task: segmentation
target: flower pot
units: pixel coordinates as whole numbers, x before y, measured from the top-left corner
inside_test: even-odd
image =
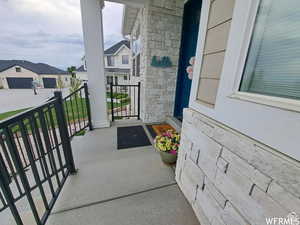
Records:
[[[176,155],[168,153],[169,152],[164,152],[160,151],[160,155],[163,162],[168,164],[172,164],[176,163],[177,157],[177,153]]]

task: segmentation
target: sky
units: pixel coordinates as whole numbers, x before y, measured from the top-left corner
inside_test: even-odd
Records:
[[[0,0],[0,25],[1,29],[0,36],[0,59],[3,60],[15,59],[32,61],[36,63],[41,62],[64,69],[70,66],[80,66],[80,60],[84,54],[80,5],[80,0]],[[122,15],[123,6],[115,3],[105,2],[105,7],[103,11],[104,43],[106,48],[122,39],[121,31]]]

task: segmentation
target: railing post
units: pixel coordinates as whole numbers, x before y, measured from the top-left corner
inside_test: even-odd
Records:
[[[55,90],[54,95],[56,99],[55,107],[57,116],[58,123],[58,127],[60,132],[63,149],[68,166],[69,170],[71,174],[75,174],[77,172],[76,170],[73,156],[72,151],[70,139],[68,132],[67,124],[63,104],[62,94],[60,91],[56,91]]]
[[[91,116],[90,102],[89,97],[88,87],[87,83],[84,83],[84,85],[85,99],[86,103],[87,113],[89,125],[89,129],[92,130],[93,130],[93,128]]]
[[[138,120],[140,120],[140,94],[141,82],[138,82]]]
[[[111,107],[112,121],[114,121],[114,114],[113,99],[113,85],[114,84],[110,83],[110,95],[111,103]]]

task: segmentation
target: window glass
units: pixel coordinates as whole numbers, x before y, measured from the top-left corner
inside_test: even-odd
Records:
[[[122,64],[129,64],[129,56],[127,55],[123,55],[122,58]]]
[[[107,65],[110,66],[114,66],[114,57],[112,56],[107,56]]]
[[[132,64],[132,76],[136,76],[136,61],[137,60],[133,59]]]
[[[111,76],[107,76],[107,84],[112,84],[113,82],[113,77]]]
[[[295,99],[300,99],[300,0],[294,0],[276,1],[268,0],[261,0],[257,15],[250,45],[241,83],[240,90],[241,91],[288,98]]]
[[[136,76],[139,77],[140,75],[140,54],[136,56]]]
[[[21,72],[21,68],[19,67],[14,68],[16,69],[16,72]]]

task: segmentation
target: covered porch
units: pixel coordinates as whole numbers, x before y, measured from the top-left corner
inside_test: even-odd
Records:
[[[72,145],[75,163],[78,170],[77,174],[68,178],[56,203],[47,223],[50,225],[73,224],[98,224],[113,225],[117,224],[130,225],[134,224],[145,225],[153,224],[158,225],[199,225],[198,221],[192,209],[179,189],[176,183],[174,169],[161,162],[159,155],[152,146],[133,148],[129,149],[117,150],[117,126],[128,126],[128,124],[117,124],[109,128],[99,129],[89,132],[85,136],[73,138]]]

